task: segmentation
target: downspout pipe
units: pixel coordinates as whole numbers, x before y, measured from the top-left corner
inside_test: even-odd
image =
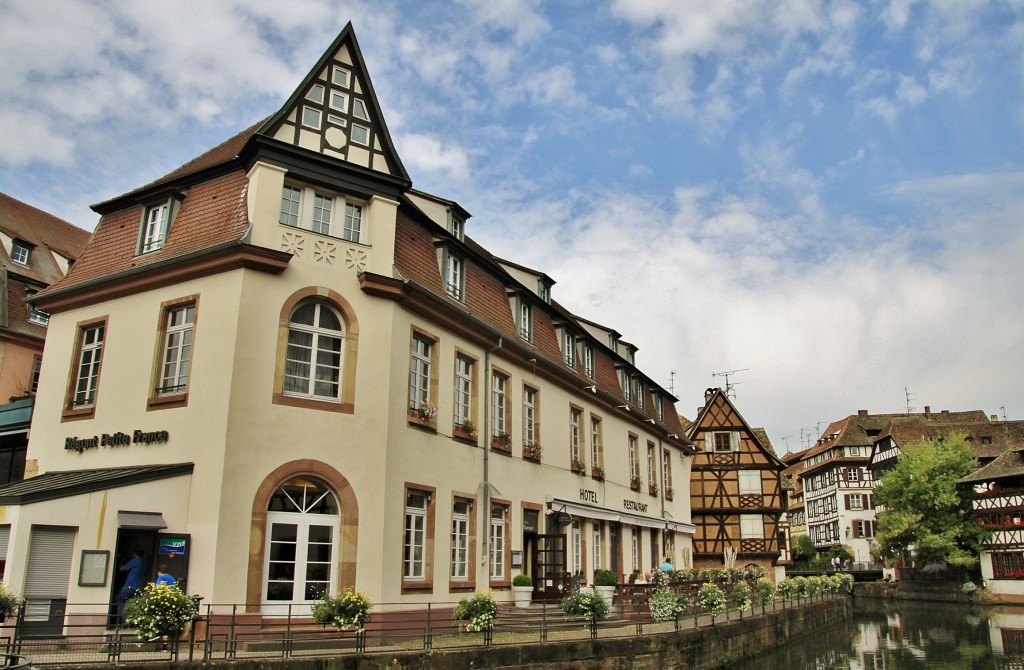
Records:
[[[496,345],[486,350],[484,356],[484,403],[483,411],[484,417],[482,435],[484,440],[483,451],[483,468],[481,502],[482,532],[482,567],[486,577],[485,586],[489,586],[490,575],[489,570],[490,547],[489,536],[490,493],[489,468],[489,461],[491,430],[490,426],[491,410],[491,369],[490,358],[492,353],[502,348],[503,344],[503,336],[499,336]]]

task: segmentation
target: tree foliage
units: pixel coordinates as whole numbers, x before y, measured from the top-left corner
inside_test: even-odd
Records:
[[[892,559],[911,551],[919,562],[925,563],[944,561],[952,565],[968,567],[976,562],[981,543],[990,534],[970,516],[970,499],[956,482],[974,470],[978,465],[963,434],[955,433],[945,440],[931,438],[905,446],[894,467],[883,475],[875,493],[876,504],[886,508],[878,514],[876,537],[879,557]]]
[[[817,555],[817,551],[812,539],[806,535],[799,535],[791,538],[791,548],[795,560],[805,562],[809,562]]]

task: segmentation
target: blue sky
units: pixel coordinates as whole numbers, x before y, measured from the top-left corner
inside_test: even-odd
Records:
[[[0,125],[0,190],[90,230],[98,218],[88,207],[158,177],[278,108],[347,21],[352,21],[395,143],[417,188],[456,200],[473,214],[467,232],[498,255],[544,270],[557,281],[553,296],[581,316],[614,327],[639,348],[638,363],[657,382],[674,385],[681,411],[691,419],[706,387],[724,383],[712,373],[747,368],[734,376],[737,406],[751,424],[766,427],[780,453],[857,409],[888,413],[913,408],[968,410],[1024,419],[1024,269],[1024,2],[1017,0],[866,1],[758,0],[335,2],[258,0],[110,2],[0,0]]]

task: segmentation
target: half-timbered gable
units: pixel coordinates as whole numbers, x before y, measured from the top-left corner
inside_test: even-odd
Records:
[[[785,466],[774,453],[764,431],[751,429],[722,389],[709,389],[705,395],[705,403],[689,430],[689,438],[704,449],[693,458],[690,491],[692,520],[696,529],[694,539],[694,561],[696,566],[721,566],[726,549],[737,551],[737,564],[756,563],[768,568],[775,565],[779,557],[779,522],[786,505],[781,484],[781,474]]]

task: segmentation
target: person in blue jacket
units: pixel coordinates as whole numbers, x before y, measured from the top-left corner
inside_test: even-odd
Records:
[[[176,580],[168,571],[168,566],[164,564],[159,566],[157,570],[157,576],[155,582],[158,585],[162,585],[171,586],[176,584]]]
[[[142,589],[144,582],[144,574],[146,566],[143,549],[137,547],[133,549],[132,556],[125,564],[120,567],[120,571],[127,573],[124,584],[116,596],[114,601],[117,603],[119,613],[123,613],[125,603]]]

